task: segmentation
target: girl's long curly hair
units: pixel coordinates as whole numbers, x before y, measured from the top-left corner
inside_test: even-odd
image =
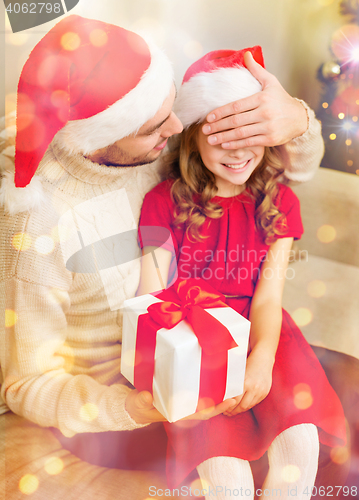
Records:
[[[207,169],[203,163],[197,145],[197,133],[202,124],[193,124],[185,130],[178,136],[171,139],[169,145],[169,152],[164,156],[163,161],[167,178],[174,180],[171,190],[171,195],[176,206],[174,224],[177,228],[185,225],[188,236],[195,241],[199,241],[205,237],[199,231],[207,218],[216,219],[222,216],[223,210],[220,205],[211,200],[217,194],[217,190],[214,174]],[[277,182],[279,177],[284,173],[283,162],[278,151],[274,148],[267,147],[263,159],[253,172],[246,183],[250,194],[255,200],[255,218],[257,230],[261,232],[265,244],[270,244],[275,241],[277,235],[284,235],[287,230],[285,217],[278,209],[274,203],[278,190]]]

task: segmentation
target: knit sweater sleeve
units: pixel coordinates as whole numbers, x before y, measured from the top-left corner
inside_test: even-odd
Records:
[[[44,427],[52,426],[61,430],[64,435],[71,437],[74,433],[129,430],[144,426],[135,422],[125,410],[125,400],[131,388],[119,383],[106,384],[107,380],[103,373],[112,360],[114,367],[119,367],[121,345],[114,340],[109,348],[105,343],[95,351],[90,339],[86,339],[86,331],[81,331],[81,318],[78,327],[69,328],[67,317],[70,307],[70,292],[74,276],[65,267],[58,247],[46,255],[46,240],[36,239],[31,246],[28,227],[28,218],[22,214],[14,221],[13,217],[8,218],[1,231],[2,251],[1,287],[5,296],[6,326],[0,344],[0,360],[3,377],[1,396],[12,411]],[[100,335],[102,325],[94,311],[89,311],[81,317],[85,324],[91,322],[92,331],[96,330],[96,324]],[[74,360],[75,354],[81,351],[88,353],[87,358]],[[97,361],[91,366],[85,366],[91,356]],[[81,340],[84,349],[75,349]]]
[[[324,142],[321,133],[321,124],[316,118],[313,110],[303,101],[299,100],[306,109],[308,118],[308,130],[302,135],[293,139],[286,144],[278,147],[284,160],[285,168],[284,176],[291,181],[303,182],[312,178],[316,171],[324,154]]]

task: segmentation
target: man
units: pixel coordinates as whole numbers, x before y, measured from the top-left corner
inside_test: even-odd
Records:
[[[140,263],[138,257],[100,266],[99,254],[92,260],[91,253],[99,241],[136,229],[143,197],[160,179],[155,161],[161,154],[169,137],[182,131],[182,126],[172,110],[175,96],[171,67],[166,57],[155,47],[150,47],[138,36],[118,27],[70,15],[56,25],[35,47],[23,69],[18,89],[17,128],[14,187],[11,173],[4,173],[0,197],[3,207],[1,244],[4,264],[1,277],[7,325],[1,339],[1,358],[3,411],[10,411],[19,416],[15,421],[18,430],[31,421],[40,436],[43,427],[52,427],[62,443],[72,449],[80,442],[72,436],[105,435],[106,431],[130,431],[164,419],[153,406],[151,394],[131,389],[120,373],[121,339],[121,315],[119,310],[124,300],[134,296],[139,282]],[[275,79],[247,55],[246,64],[265,89],[259,94],[214,111],[203,128],[211,141],[229,149],[248,144],[284,145],[288,160],[286,175],[291,180],[305,180],[311,177],[322,156],[323,145],[320,135],[320,126],[306,105],[290,97]],[[191,418],[209,418],[227,409],[233,402],[229,400],[208,411],[200,412]],[[78,455],[104,466],[103,460],[95,460],[89,443],[89,451]],[[116,460],[105,465],[122,468]],[[280,128],[281,133],[273,135],[272,131]],[[135,490],[128,497],[137,498]]]

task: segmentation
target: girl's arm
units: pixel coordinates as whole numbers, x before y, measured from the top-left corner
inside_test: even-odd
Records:
[[[251,305],[249,320],[251,321],[250,342],[251,351],[248,357],[245,377],[243,394],[235,398],[237,403],[226,415],[233,415],[248,410],[264,399],[269,393],[272,383],[272,372],[279,340],[282,322],[282,297],[288,260],[293,238],[280,238],[269,247],[266,259],[263,263]]]
[[[170,264],[171,263],[172,253],[167,250],[153,246],[145,246],[142,251],[140,284],[136,294],[137,296],[155,292],[165,289],[167,284]]]

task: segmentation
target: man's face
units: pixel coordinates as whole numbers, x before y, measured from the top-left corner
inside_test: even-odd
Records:
[[[91,154],[87,155],[89,159],[97,163],[112,166],[136,166],[153,162],[159,157],[166,144],[169,137],[182,131],[182,124],[172,110],[175,97],[175,87],[173,86],[170,93],[159,110],[153,118],[149,120],[141,127],[136,135],[123,138],[111,145],[98,150]]]

